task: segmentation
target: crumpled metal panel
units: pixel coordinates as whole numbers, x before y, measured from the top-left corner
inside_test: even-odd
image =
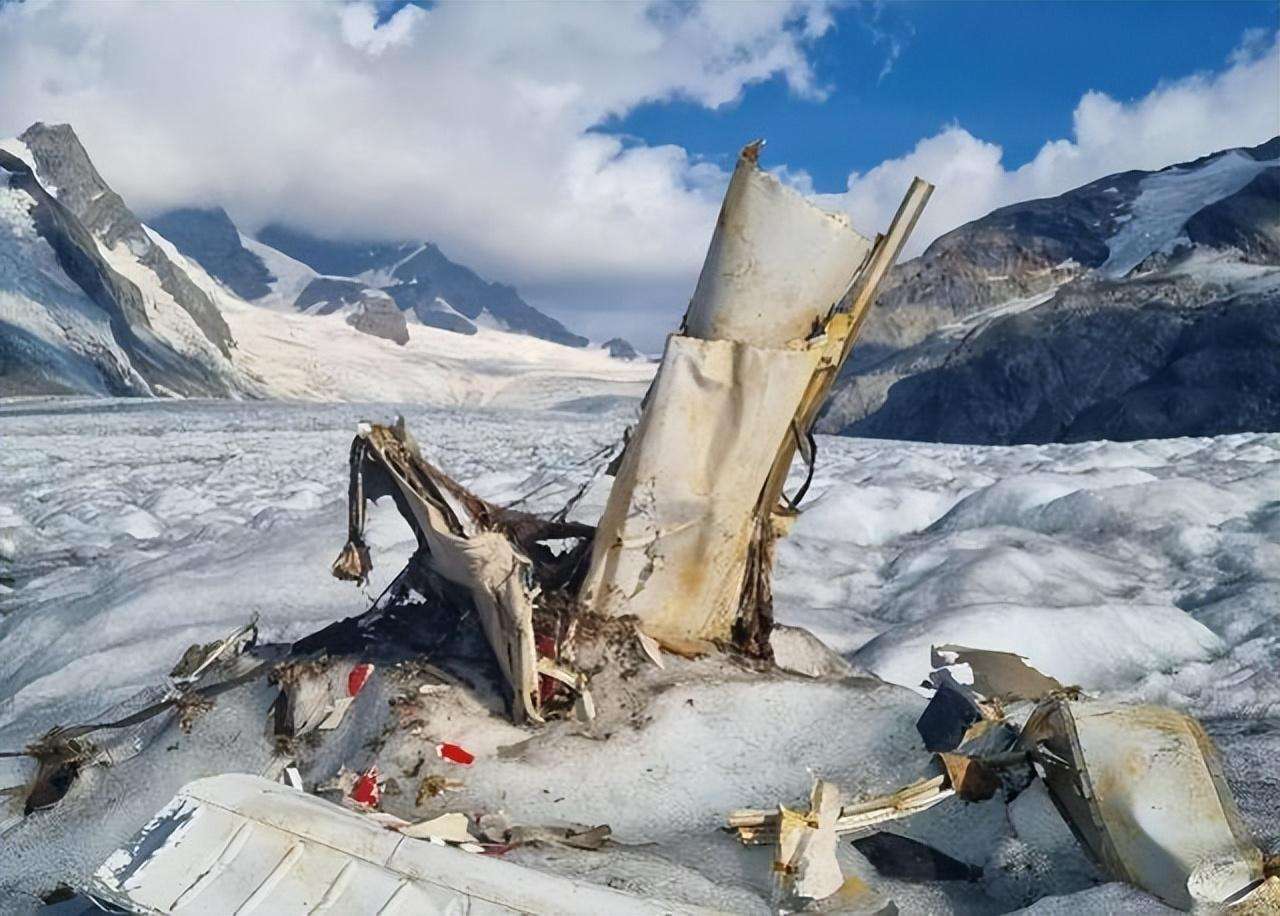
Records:
[[[777,347],[808,336],[841,298],[872,247],[871,242],[856,232],[844,215],[826,212],[757,166],[759,143],[744,148],[728,187],[704,265],[686,316],[683,334],[704,339],[737,341],[763,347]]]
[[[224,775],[190,782],[132,841],[116,851],[95,873],[93,893],[138,912],[184,914],[230,913],[287,916],[324,912],[349,916],[434,913],[501,914],[515,913],[650,914],[709,911],[645,900],[605,887],[561,877],[389,831],[368,817],[271,781],[248,775]]]
[[[1225,779],[1217,751],[1197,720],[1169,708],[1052,698],[1039,705],[1024,728],[1022,740],[1043,769],[1051,796],[1073,831],[1106,869],[1183,910],[1199,905],[1221,905],[1263,879],[1263,858],[1245,829]]]

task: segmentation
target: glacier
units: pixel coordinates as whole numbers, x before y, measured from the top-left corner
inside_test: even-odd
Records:
[[[678,677],[634,728],[602,742],[558,733],[524,766],[500,759],[495,748],[530,737],[524,730],[462,705],[445,705],[427,722],[480,754],[462,798],[495,798],[529,818],[559,816],[610,824],[625,845],[607,854],[519,850],[516,861],[671,899],[768,912],[768,857],[741,850],[714,826],[729,807],[804,797],[811,769],[850,787],[881,790],[910,780],[925,758],[912,724],[926,702],[917,687],[929,668],[929,645],[955,641],[1020,652],[1040,670],[1102,697],[1170,705],[1200,717],[1219,746],[1245,821],[1265,852],[1280,852],[1280,788],[1273,765],[1280,739],[1280,433],[1217,437],[1000,447],[818,437],[818,465],[804,512],[777,552],[777,620],[815,632],[864,678],[843,684],[720,672],[710,684]],[[413,536],[392,506],[376,505],[369,516],[374,574],[363,593],[329,577],[328,566],[344,538],[348,443],[357,422],[403,415],[433,460],[485,498],[555,510],[596,470],[581,459],[614,443],[634,414],[624,405],[599,413],[497,407],[29,398],[0,402],[0,555],[13,572],[0,582],[0,750],[17,749],[55,725],[94,720],[155,688],[188,645],[221,637],[257,613],[264,641],[290,641],[364,610],[413,550]],[[1156,900],[1105,879],[1084,857],[1041,793],[1027,791],[1012,802],[946,803],[900,829],[984,870],[981,882],[906,884],[849,866],[906,912],[1068,912],[1097,907],[1161,913]],[[37,906],[34,889],[83,879],[111,849],[143,824],[185,780],[219,769],[254,771],[263,763],[207,736],[88,779],[93,790],[22,821],[0,796],[0,911]],[[261,726],[247,706],[227,700],[209,715],[219,735]],[[27,780],[31,761],[0,758],[0,789]],[[574,515],[593,522],[607,493],[597,480]]]

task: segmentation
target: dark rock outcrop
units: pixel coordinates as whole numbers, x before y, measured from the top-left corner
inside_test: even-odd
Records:
[[[199,263],[207,272],[238,296],[247,300],[255,300],[271,292],[270,284],[276,279],[258,257],[243,246],[237,229],[223,209],[180,208],[162,213],[149,220],[149,225],[174,244],[183,254]]]
[[[610,357],[625,360],[635,360],[641,358],[640,355],[630,343],[624,339],[619,337],[610,339],[600,346],[608,351]]]
[[[431,293],[429,284],[411,281],[384,288],[386,292],[391,295],[400,309],[412,312],[419,322],[426,326],[467,335],[474,335],[479,331],[475,324],[452,308],[448,303]]]
[[[905,377],[893,384],[882,407],[844,428],[850,435],[963,443],[1006,444],[1202,435],[1280,428],[1280,294],[1215,297],[1223,291],[1188,280],[1149,280],[1139,283],[1100,281],[1074,285],[1032,312],[1002,317],[958,346],[940,365]]]
[[[1099,436],[1118,439],[1280,429],[1273,367],[1280,363],[1274,330],[1280,304],[1280,168],[1251,169],[1246,161],[1273,162],[1280,154],[1280,137],[1256,148],[1219,153],[1153,173],[1128,172],[1104,178],[1057,197],[1003,208],[938,238],[922,256],[896,268],[818,425],[824,431],[885,438],[997,444],[1063,441]],[[1152,218],[1134,207],[1146,180],[1158,175],[1162,189],[1189,176],[1186,192],[1154,198],[1185,208],[1190,195],[1221,186],[1223,174],[1240,175],[1239,190],[1190,210],[1177,241],[1153,242],[1151,253],[1121,275],[1131,260],[1116,266],[1109,244],[1130,220]],[[1212,182],[1195,184],[1194,172],[1228,154],[1239,161],[1221,163]]]
[[[391,297],[384,292],[346,278],[318,277],[310,282],[301,292],[294,304],[296,309],[318,315],[326,315],[347,310],[346,322],[361,332],[390,340],[401,345],[407,344],[409,339],[405,317]]]
[[[1280,264],[1280,167],[1272,167],[1262,171],[1240,191],[1202,209],[1189,219],[1185,228],[1186,234],[1192,243],[1218,248],[1233,248],[1239,251],[1247,262],[1258,264]]]
[[[395,305],[394,301],[385,296],[373,296],[362,299],[358,307],[346,319],[347,323],[357,330],[370,335],[383,338],[402,346],[409,342],[409,335],[405,316]]]

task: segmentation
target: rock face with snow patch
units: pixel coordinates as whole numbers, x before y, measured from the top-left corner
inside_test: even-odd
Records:
[[[1280,179],[1280,167],[1272,167],[1264,170],[1240,191],[1202,209],[1186,222],[1186,235],[1193,244],[1217,248],[1233,248],[1239,251],[1247,262],[1258,264],[1280,264]]]
[[[399,308],[405,311],[412,311],[417,320],[427,326],[468,335],[475,335],[479,329],[474,323],[455,309],[443,298],[432,294],[430,285],[410,282],[398,284],[387,289]]]
[[[68,393],[146,396],[167,392],[193,396],[226,395],[239,389],[233,374],[215,364],[222,358],[210,347],[207,361],[202,363],[179,351],[157,331],[148,313],[146,297],[136,284],[116,271],[104,257],[98,241],[80,219],[42,186],[29,162],[0,149],[0,395],[64,394]]]
[[[1280,429],[1280,355],[1280,142],[1279,138],[1257,147],[1223,152],[1156,172],[1129,172],[1109,176],[1052,199],[1015,203],[939,238],[920,257],[896,269],[819,427],[852,435],[932,441],[1000,444],[1078,440],[1095,436],[1124,439]]]
[[[323,274],[350,277],[384,290],[393,297],[402,310],[412,310],[422,323],[471,334],[458,320],[439,317],[442,311],[452,311],[473,325],[487,322],[506,330],[576,347],[584,347],[588,340],[567,330],[561,323],[526,304],[514,287],[487,281],[468,268],[448,259],[435,244],[388,244],[328,241],[275,223],[260,231],[257,239]],[[447,309],[434,307],[437,300],[443,300]]]
[[[259,257],[246,249],[235,226],[221,207],[207,209],[181,208],[168,211],[149,220],[149,224],[169,240],[185,255],[195,260],[212,276],[241,298],[251,301],[267,295],[276,279]]]
[[[71,211],[108,250],[122,244],[137,261],[156,275],[162,289],[189,314],[206,338],[225,356],[229,356],[233,343],[229,329],[213,302],[153,241],[134,214],[100,176],[70,125],[47,125],[37,122],[19,137],[32,153],[35,168],[41,179],[55,187],[58,201]]]
[[[373,289],[353,280],[330,277],[318,277],[303,289],[294,305],[300,311],[321,315],[344,312],[348,324],[362,332],[387,339],[401,345],[408,343],[409,337],[405,317],[391,297],[381,290]]]

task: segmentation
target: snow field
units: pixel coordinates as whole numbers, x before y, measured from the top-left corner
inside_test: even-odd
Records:
[[[800,802],[816,772],[856,796],[889,790],[920,776],[927,760],[914,729],[931,645],[952,642],[1021,652],[1046,673],[1100,694],[1175,705],[1201,717],[1224,751],[1229,778],[1247,822],[1264,850],[1280,846],[1280,791],[1271,766],[1280,740],[1280,434],[1161,441],[987,448],[820,437],[817,472],[801,518],[779,549],[775,601],[779,621],[809,628],[858,668],[886,680],[808,680],[670,660],[659,691],[636,722],[602,740],[551,727],[517,759],[497,751],[532,737],[459,692],[423,701],[421,735],[395,734],[377,754],[387,772],[406,772],[438,740],[455,740],[478,754],[476,765],[456,773],[464,786],[432,802],[441,810],[502,810],[524,824],[566,819],[612,826],[624,846],[606,854],[520,850],[515,860],[679,900],[711,902],[736,912],[768,911],[769,851],[744,849],[714,828],[731,807]],[[87,720],[159,682],[188,644],[216,639],[258,612],[265,640],[291,640],[363,609],[409,554],[413,536],[391,507],[375,506],[369,526],[375,576],[366,593],[329,577],[328,566],[345,539],[347,451],[357,420],[388,420],[400,411],[432,459],[491,499],[507,501],[541,487],[528,507],[555,509],[594,469],[582,460],[618,439],[627,416],[398,405],[50,400],[0,404],[0,538],[14,558],[12,590],[0,592],[0,749],[19,746],[54,725]],[[1044,800],[1028,791],[1011,804],[949,802],[897,829],[984,869],[982,882],[909,885],[880,877],[849,847],[845,870],[868,883],[867,904],[892,898],[904,912],[1006,912],[1040,899],[1033,912],[1160,911],[1150,898],[1119,885],[1106,885]],[[264,765],[257,732],[269,690],[231,693],[189,738],[174,730],[120,768],[95,769],[57,814],[21,825],[0,843],[0,895],[87,867],[150,816],[187,779],[223,768],[255,771]],[[364,760],[366,736],[355,732],[329,743],[308,762],[307,782]],[[590,520],[603,503],[607,485],[597,482],[574,514]],[[392,688],[380,672],[359,702],[384,707]],[[27,761],[0,766],[0,787],[22,781]]]

